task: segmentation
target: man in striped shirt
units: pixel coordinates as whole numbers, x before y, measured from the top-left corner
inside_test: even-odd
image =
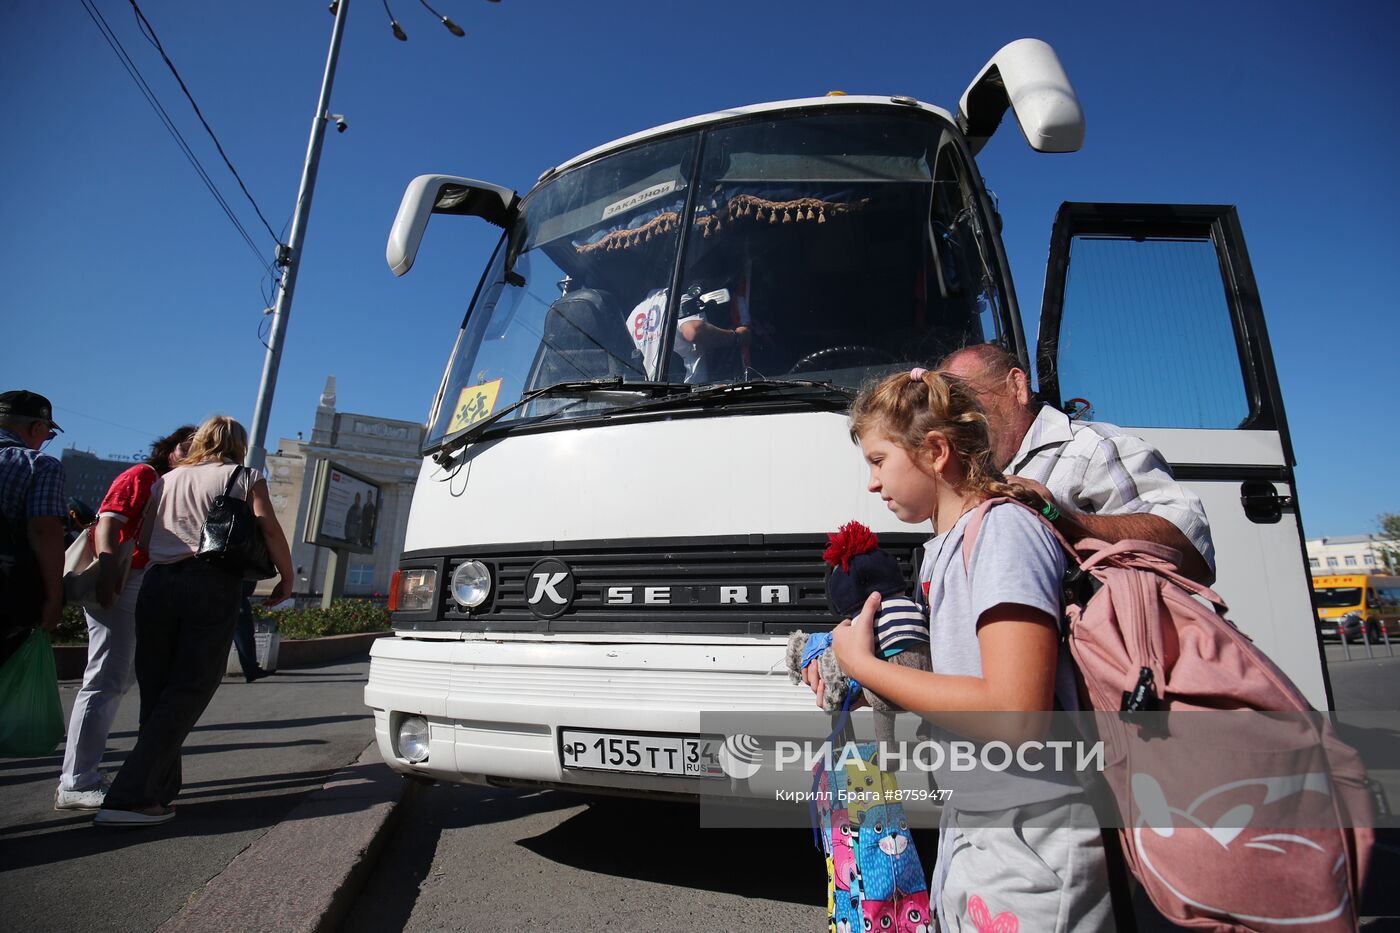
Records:
[[[993,456],[999,469],[1015,481],[1036,490],[1062,513],[1056,523],[1069,539],[1092,537],[1111,543],[1125,539],[1147,540],[1174,548],[1182,553],[1182,572],[1209,583],[1215,576],[1213,543],[1200,498],[1176,481],[1161,453],[1142,440],[1106,423],[1072,422],[1067,415],[1033,399],[1027,375],[1015,357],[996,344],[979,344],[956,351],[944,359],[939,370],[963,379],[974,391],[988,416]]]

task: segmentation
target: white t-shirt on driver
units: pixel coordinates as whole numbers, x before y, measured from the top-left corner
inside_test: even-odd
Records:
[[[655,289],[627,315],[626,324],[629,335],[642,355],[647,378],[653,380],[658,378],[660,371],[660,346],[662,329],[669,289]],[[680,325],[691,320],[703,320],[703,315],[697,311],[686,312],[683,304],[673,343],[673,350],[682,358],[685,368],[685,382],[690,383],[702,380],[705,375],[701,365],[704,350],[681,336]]]

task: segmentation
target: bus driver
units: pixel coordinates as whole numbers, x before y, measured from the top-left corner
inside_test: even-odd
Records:
[[[730,299],[727,291],[697,295],[698,289],[692,288],[682,295],[672,350],[683,360],[685,371],[684,382],[693,384],[704,383],[710,379],[705,357],[708,349],[729,347],[746,347],[750,340],[750,328],[742,323],[731,330],[709,323],[704,316],[707,306],[725,303]],[[628,333],[642,356],[647,379],[656,380],[660,374],[660,341],[669,290],[663,288],[652,291],[629,312],[625,323]]]

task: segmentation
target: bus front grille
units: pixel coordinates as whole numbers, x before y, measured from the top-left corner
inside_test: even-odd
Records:
[[[826,599],[825,536],[754,536],[747,538],[657,542],[623,541],[571,546],[548,544],[473,549],[445,555],[445,581],[468,558],[483,562],[491,572],[493,587],[488,602],[468,612],[457,605],[444,585],[438,625],[476,630],[570,633],[595,632],[650,632],[680,634],[786,634],[797,629],[816,630],[830,627],[837,620]],[[911,580],[922,535],[883,534],[881,545],[896,557],[906,578]],[[566,606],[555,600],[565,595]]]

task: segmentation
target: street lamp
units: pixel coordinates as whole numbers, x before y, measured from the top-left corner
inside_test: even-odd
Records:
[[[440,14],[424,0],[418,0],[428,12],[439,19],[444,26],[455,36],[460,37],[464,37],[465,33],[463,29],[449,18]]]
[[[329,113],[328,106],[347,13],[349,0],[333,0],[328,7],[335,19],[321,87],[312,126],[288,242],[278,247],[275,264],[282,270],[277,299],[272,311],[273,317],[250,434],[246,465],[260,471],[266,460],[266,437],[284,342],[315,185],[326,124],[333,120],[339,132],[344,133],[348,125],[343,115]],[[465,36],[461,27],[447,17],[441,15],[423,0],[419,0],[454,36]],[[382,0],[394,36],[401,41],[407,41],[407,35],[389,10],[387,0]]]

